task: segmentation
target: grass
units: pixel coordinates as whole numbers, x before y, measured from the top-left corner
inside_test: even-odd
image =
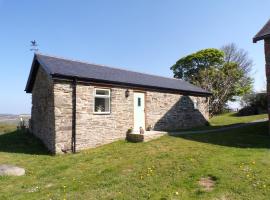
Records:
[[[230,125],[240,123],[246,123],[252,121],[263,119],[268,117],[268,115],[266,114],[262,114],[247,116],[237,116],[236,113],[228,113],[224,114],[215,116],[210,119],[210,125],[213,126],[219,126]]]
[[[183,135],[179,137],[165,136],[147,143],[129,143],[125,141],[120,141],[94,149],[90,149],[76,154],[70,154],[58,156],[49,156],[39,141],[30,135],[17,131],[10,132],[0,135],[0,163],[8,163],[24,167],[27,175],[20,177],[0,177],[0,199],[25,199],[29,200],[40,199],[141,199],[227,199],[269,199],[270,193],[270,156],[269,152],[270,142],[270,137],[267,132],[267,122],[262,122],[248,127],[244,127],[228,131],[215,133],[190,135]],[[203,190],[198,184],[199,179],[206,176],[214,177],[216,182],[213,190],[208,192]]]
[[[0,134],[1,134],[13,131],[16,129],[16,126],[11,124],[6,124],[0,123]]]
[[[237,116],[235,112],[229,112],[231,113],[227,113],[219,115],[212,117],[209,121],[209,126],[195,127],[194,128],[175,130],[176,131],[189,131],[204,130],[208,130],[217,129],[223,127],[228,127],[233,125],[247,123],[252,121],[264,119],[269,117],[268,116],[267,114],[262,114],[247,116]]]

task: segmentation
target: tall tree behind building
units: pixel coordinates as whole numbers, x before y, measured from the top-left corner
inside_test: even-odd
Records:
[[[171,68],[174,74],[174,78],[179,78],[190,82],[194,84],[212,92],[213,94],[210,100],[210,111],[211,115],[218,114],[222,112],[226,104],[229,100],[233,101],[235,96],[241,96],[251,91],[253,81],[249,74],[251,70],[252,66],[252,60],[248,56],[247,52],[241,49],[238,49],[235,44],[230,44],[222,47],[220,50],[211,48],[207,49],[204,49],[184,57],[178,60]]]

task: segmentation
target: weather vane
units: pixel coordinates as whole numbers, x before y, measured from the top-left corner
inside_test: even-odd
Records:
[[[30,51],[32,51],[36,52],[40,49],[38,49],[38,45],[36,41],[37,40],[33,40],[29,42],[31,42],[31,47]]]

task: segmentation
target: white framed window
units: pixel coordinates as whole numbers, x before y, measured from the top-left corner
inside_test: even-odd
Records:
[[[188,97],[186,96],[182,96],[181,100],[180,101],[182,108],[183,109],[187,109],[188,101]]]
[[[110,114],[110,108],[111,100],[110,96],[111,94],[110,89],[95,88],[94,93],[94,113],[97,114]]]
[[[196,109],[196,111],[199,107],[199,103],[197,99],[194,99],[193,101],[194,109]]]

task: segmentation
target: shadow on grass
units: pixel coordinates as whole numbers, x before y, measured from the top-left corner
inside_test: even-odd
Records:
[[[270,148],[270,136],[268,133],[268,122],[259,122],[248,126],[227,130],[217,132],[205,133],[186,134],[180,135],[170,135],[173,137],[177,137],[189,140],[200,142],[207,143],[224,146],[242,148]]]
[[[232,112],[231,116],[236,117],[246,117],[244,116],[239,115],[239,113],[237,112],[233,113]],[[246,116],[248,116],[247,114]]]
[[[11,132],[5,133],[0,134],[0,152],[17,153],[29,154],[42,155],[48,155],[49,153],[46,149],[41,141],[31,134],[21,131],[16,130]]]
[[[246,123],[233,123],[235,124],[221,125],[213,125],[215,126],[210,125],[200,126],[196,126],[192,128],[182,129],[177,129],[169,132],[172,132],[170,133],[177,132],[187,132],[191,131],[189,132],[198,131],[204,131],[220,129],[224,129],[241,126],[242,125],[246,125]]]

